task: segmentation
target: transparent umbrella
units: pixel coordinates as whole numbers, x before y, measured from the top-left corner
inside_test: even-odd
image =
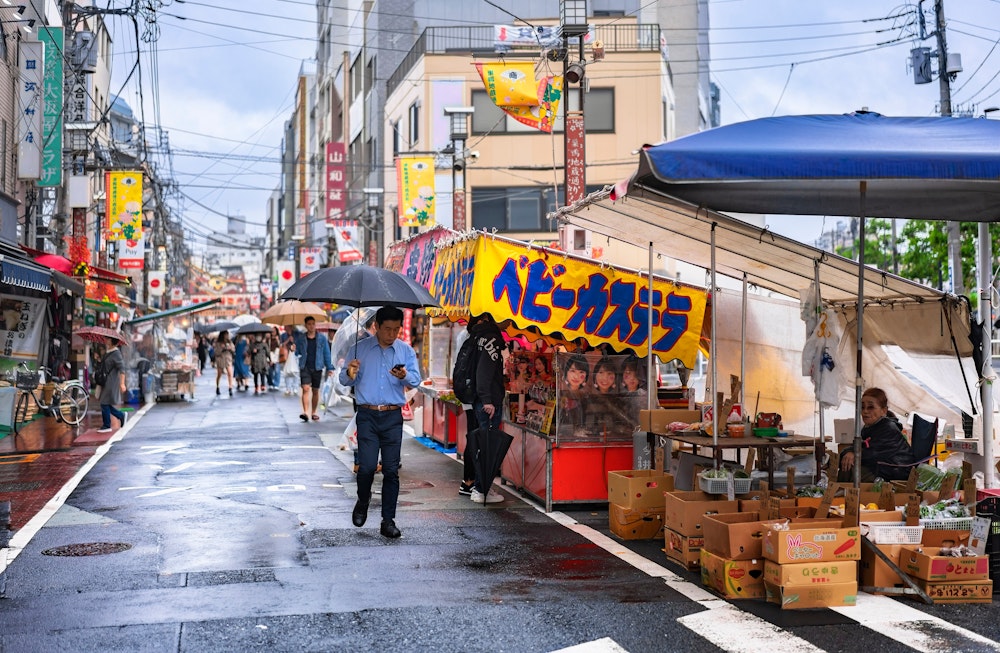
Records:
[[[371,335],[367,330],[369,323],[373,321],[379,306],[357,308],[347,317],[332,339],[331,346],[331,352],[334,365],[340,367],[344,361],[349,360],[350,351],[358,341]]]

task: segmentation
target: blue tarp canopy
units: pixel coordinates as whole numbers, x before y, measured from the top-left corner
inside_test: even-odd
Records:
[[[860,212],[859,181],[867,181],[865,217],[910,218],[966,221],[1000,221],[1000,121],[970,118],[888,117],[866,111],[843,115],[809,115],[766,118],[723,126],[643,149],[639,169],[631,180],[629,194],[644,188],[718,211],[769,214],[858,216]]]

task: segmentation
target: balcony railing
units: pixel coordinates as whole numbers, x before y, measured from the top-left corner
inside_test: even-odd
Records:
[[[387,95],[391,95],[416,65],[419,60],[426,55],[439,54],[462,55],[466,54],[484,57],[503,55],[507,57],[529,55],[537,56],[539,46],[519,46],[501,51],[496,48],[494,26],[430,27],[425,29],[400,64],[387,81]],[[595,39],[604,42],[605,53],[644,51],[657,51],[660,47],[660,26],[655,24],[607,24],[595,26]]]

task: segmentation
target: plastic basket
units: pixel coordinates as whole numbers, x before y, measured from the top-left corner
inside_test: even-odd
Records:
[[[972,517],[962,517],[958,518],[946,518],[924,519],[919,520],[921,526],[926,529],[933,530],[971,530],[973,519]]]
[[[704,492],[711,494],[727,494],[728,479],[724,478],[707,478],[699,473],[699,488]],[[751,486],[751,478],[734,478],[734,492],[736,495],[749,493]]]
[[[909,526],[899,523],[875,522],[861,522],[862,526],[868,529],[867,537],[875,544],[921,544],[924,526]]]
[[[38,387],[40,379],[40,374],[37,372],[29,372],[17,371],[15,377],[15,385],[18,390],[29,391],[34,390]]]

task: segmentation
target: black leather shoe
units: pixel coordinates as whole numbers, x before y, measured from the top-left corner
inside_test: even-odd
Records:
[[[362,527],[365,523],[367,518],[368,508],[369,507],[368,503],[362,503],[359,499],[354,508],[352,514],[352,522],[355,527]]]
[[[384,537],[393,539],[401,537],[401,531],[396,526],[393,519],[382,520],[380,531]]]

